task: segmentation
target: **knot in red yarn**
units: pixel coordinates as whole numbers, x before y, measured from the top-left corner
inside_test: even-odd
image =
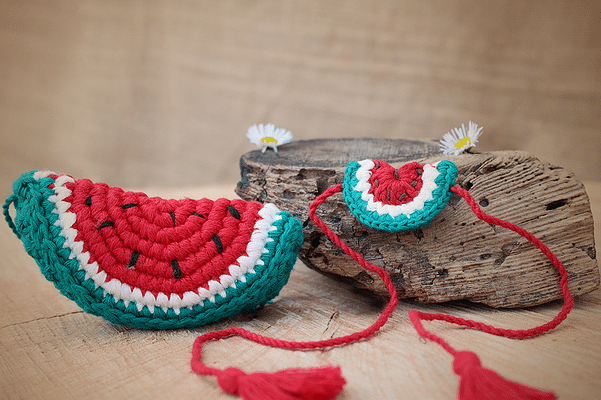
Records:
[[[475,353],[468,351],[459,351],[455,356],[453,363],[453,370],[457,375],[461,375],[470,369],[475,368],[481,368],[481,362],[479,358]]]
[[[246,376],[245,372],[237,368],[229,367],[219,373],[218,377],[218,383],[222,389],[226,392],[230,394],[237,395],[239,391],[240,382],[240,378]]]

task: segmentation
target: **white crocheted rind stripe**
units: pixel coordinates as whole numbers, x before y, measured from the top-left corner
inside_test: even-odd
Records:
[[[423,209],[426,202],[433,199],[433,191],[439,186],[434,182],[440,173],[436,167],[438,163],[434,164],[425,164],[423,168],[422,180],[423,184],[419,194],[411,201],[407,203],[399,205],[384,204],[379,201],[374,201],[374,195],[369,192],[371,185],[369,181],[372,175],[371,170],[375,167],[375,163],[371,160],[364,160],[359,162],[360,166],[355,173],[358,182],[353,189],[361,193],[361,199],[366,202],[366,209],[371,212],[375,211],[380,215],[388,215],[394,218],[400,215],[404,215],[409,219],[412,213]]]
[[[273,204],[267,203],[257,212],[261,218],[256,221],[245,255],[241,255],[229,268],[230,275],[221,275],[218,280],[212,280],[208,282],[209,289],[199,287],[196,291],[187,291],[181,296],[175,293],[168,294],[160,293],[155,297],[149,290],[144,295],[139,288],[132,288],[114,277],[107,280],[107,273],[100,269],[96,261],[90,263],[90,253],[84,250],[83,242],[75,240],[77,236],[77,230],[73,228],[76,218],[76,213],[67,211],[71,204],[63,200],[72,194],[71,190],[64,186],[66,182],[75,182],[72,177],[65,175],[59,175],[55,182],[54,190],[55,194],[49,197],[49,201],[55,204],[53,212],[59,215],[55,224],[61,228],[60,235],[66,239],[63,246],[70,249],[70,259],[77,259],[79,263],[79,270],[85,270],[85,279],[91,279],[94,283],[96,288],[101,287],[105,296],[110,293],[116,302],[122,299],[126,307],[133,301],[136,305],[139,312],[146,306],[152,314],[155,307],[159,307],[166,311],[171,308],[178,316],[181,308],[203,305],[205,301],[215,302],[215,296],[219,295],[225,298],[227,288],[236,288],[236,282],[246,282],[246,274],[255,274],[254,267],[258,265],[265,265],[260,256],[269,251],[265,248],[265,244],[274,240],[267,233],[277,229],[273,222],[281,219],[280,210]],[[34,174],[34,178],[38,180],[53,174],[49,171],[39,171]]]

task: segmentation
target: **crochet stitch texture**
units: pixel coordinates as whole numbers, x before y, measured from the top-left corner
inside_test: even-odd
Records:
[[[458,173],[456,165],[450,161],[444,160],[434,164],[420,164],[416,162],[406,164],[397,170],[382,160],[364,160],[359,162],[353,161],[346,168],[343,186],[343,194],[345,202],[360,222],[372,228],[392,232],[418,228],[425,225],[429,225],[432,220],[447,204],[451,194],[448,190],[454,183]]]
[[[163,200],[84,179],[80,180],[46,171],[32,171],[21,176],[13,185],[13,192],[4,205],[4,215],[10,227],[23,242],[26,250],[36,261],[45,277],[65,295],[89,313],[100,316],[114,323],[128,325],[141,329],[169,329],[198,326],[253,310],[273,299],[287,282],[303,239],[301,223],[285,211],[279,211],[275,205],[224,199],[213,201],[208,199]],[[13,222],[9,212],[11,202],[17,211]]]

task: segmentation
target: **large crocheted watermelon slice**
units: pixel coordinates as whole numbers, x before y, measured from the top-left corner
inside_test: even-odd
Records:
[[[13,187],[14,193],[4,205],[5,218],[13,230],[23,242],[27,251],[37,262],[42,272],[64,295],[73,300],[87,312],[103,317],[112,322],[144,329],[167,329],[202,325],[241,313],[251,311],[273,299],[287,282],[303,238],[300,222],[274,205],[239,200],[163,200],[84,179],[79,180],[45,171],[35,171],[22,175]],[[14,224],[8,209],[12,202],[16,210]]]
[[[444,160],[434,164],[421,164],[416,162],[408,163],[396,169],[385,162],[380,160],[364,160],[359,162],[353,161],[346,168],[343,186],[343,193],[345,201],[355,216],[364,224],[376,229],[394,232],[411,229],[430,224],[432,220],[446,205],[451,195],[449,189],[454,183],[458,173],[456,165],[450,161]]]

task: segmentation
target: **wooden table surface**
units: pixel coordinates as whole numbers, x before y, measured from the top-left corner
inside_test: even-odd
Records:
[[[189,368],[190,352],[194,339],[202,333],[235,325],[269,336],[290,340],[317,340],[347,334],[364,328],[376,320],[383,304],[331,280],[297,263],[289,283],[274,302],[252,318],[240,317],[204,327],[171,331],[141,331],[111,324],[100,318],[86,314],[74,303],[63,297],[41,274],[36,264],[25,252],[22,245],[5,224],[0,224],[0,307],[0,397],[10,399],[71,399],[94,398],[129,399],[229,399],[234,397],[222,393],[213,377],[199,377]],[[422,305],[402,300],[390,321],[376,337],[350,346],[323,351],[294,352],[262,346],[237,338],[207,344],[204,361],[216,367],[236,366],[248,371],[317,366],[331,364],[340,365],[348,383],[339,399],[454,399],[459,379],[452,371],[451,358],[438,345],[420,340],[406,317],[410,309],[444,312],[508,328],[524,328],[541,324],[552,318],[561,308],[560,301],[524,310],[498,310],[462,302],[437,305]],[[535,386],[554,390],[563,399],[594,399],[601,393],[601,291],[576,298],[574,310],[562,325],[550,334],[531,340],[512,340],[436,323],[428,326],[458,349],[470,349],[479,354],[485,365],[510,378]],[[147,189],[147,193],[166,197],[233,197],[233,185],[181,189]],[[596,221],[601,220],[601,182],[586,182]],[[601,227],[597,221],[595,232],[599,238]]]

